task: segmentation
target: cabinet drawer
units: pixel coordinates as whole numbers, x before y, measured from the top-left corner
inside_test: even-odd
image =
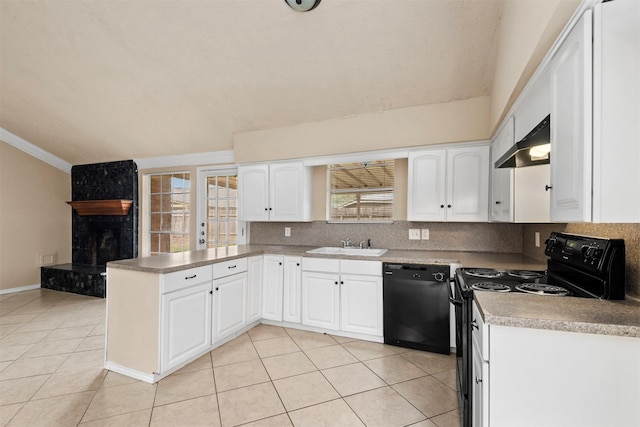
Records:
[[[339,273],[340,269],[340,260],[336,259],[318,258],[302,258],[302,271],[313,271],[322,272]]]
[[[344,274],[370,275],[377,276],[382,276],[382,263],[379,261],[353,260],[340,260],[340,272]]]
[[[474,300],[473,304],[472,317],[472,339],[477,343],[478,349],[482,356],[483,360],[489,361],[489,336],[488,325],[485,324],[482,316]]]
[[[182,270],[175,272],[166,274],[162,276],[161,294],[163,294],[185,288],[197,284],[212,280],[212,267],[209,265],[200,267]]]
[[[237,259],[213,264],[213,277],[217,279],[228,276],[230,275],[247,271],[247,258],[241,258]]]

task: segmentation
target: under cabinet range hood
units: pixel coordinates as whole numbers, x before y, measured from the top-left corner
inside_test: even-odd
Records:
[[[550,164],[550,114],[545,118],[528,134],[520,141],[515,144],[502,156],[495,162],[495,168],[516,168],[546,164]]]

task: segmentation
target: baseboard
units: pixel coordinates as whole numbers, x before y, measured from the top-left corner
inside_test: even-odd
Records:
[[[107,361],[104,365],[105,369],[121,374],[144,382],[152,384],[158,381],[162,377],[157,374],[150,374],[139,371],[116,364],[112,362]]]
[[[26,291],[38,289],[41,287],[40,284],[33,284],[35,285],[31,285],[20,287],[5,289],[0,289],[0,295],[8,294]]]

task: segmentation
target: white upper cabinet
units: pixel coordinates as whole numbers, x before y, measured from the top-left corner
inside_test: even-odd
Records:
[[[559,48],[551,62],[551,79],[552,97],[551,120],[551,210],[550,214],[552,222],[584,222],[591,221],[592,145],[592,122],[591,118],[592,106],[592,30],[591,11],[586,11]]]
[[[311,221],[311,168],[305,166],[300,162],[289,162],[281,163],[250,165],[241,165],[238,169],[238,216],[241,221]]]
[[[446,210],[443,205],[446,200],[446,149],[434,149],[409,153],[408,205],[407,219],[421,221],[446,221]]]
[[[457,148],[437,149],[429,149],[409,153],[408,206],[407,217],[408,221],[440,221],[469,222],[488,221],[489,171],[489,145],[478,145]]]
[[[514,143],[514,120],[512,115],[508,119],[494,139],[491,145],[491,162],[490,166],[491,172],[491,221],[502,222],[512,222],[514,216],[512,191],[513,174],[513,170],[505,168],[496,168],[495,163]]]
[[[593,222],[606,222],[635,223],[640,222],[640,130],[640,3],[636,0],[616,0],[594,5],[593,136],[594,159],[593,166]]]

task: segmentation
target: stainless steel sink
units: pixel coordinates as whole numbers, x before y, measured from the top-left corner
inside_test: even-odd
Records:
[[[349,247],[345,248],[341,247],[321,247],[307,251],[307,253],[315,254],[338,255],[368,256],[376,257],[382,255],[387,252],[387,249],[381,249],[353,248]]]

